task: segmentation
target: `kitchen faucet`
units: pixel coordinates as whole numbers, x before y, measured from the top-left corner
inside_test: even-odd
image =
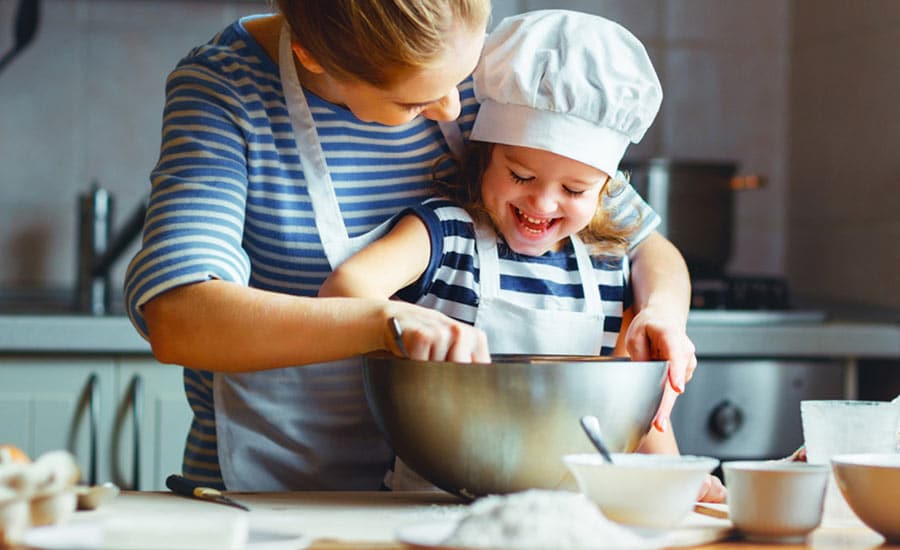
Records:
[[[116,235],[111,234],[114,201],[109,192],[94,181],[89,191],[79,196],[78,267],[78,289],[77,304],[79,310],[94,315],[103,315],[109,311],[111,303],[110,273],[113,265],[136,237],[141,233],[148,205],[146,197],[140,201]]]

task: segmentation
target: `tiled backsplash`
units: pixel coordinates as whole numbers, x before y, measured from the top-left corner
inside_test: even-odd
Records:
[[[240,15],[268,10],[267,1],[44,0],[41,26],[33,44],[0,74],[0,162],[3,167],[0,191],[0,253],[6,260],[0,264],[0,287],[65,287],[75,285],[76,198],[96,180],[115,194],[121,219],[148,189],[148,175],[157,155],[165,76],[180,57]],[[789,182],[789,159],[799,151],[788,139],[805,132],[791,126],[790,101],[798,102],[792,56],[809,54],[790,50],[792,32],[816,35],[816,24],[829,31],[842,28],[840,17],[792,25],[791,12],[797,1],[760,0],[494,0],[494,20],[525,9],[565,7],[601,14],[625,25],[645,42],[662,80],[665,96],[660,116],[642,143],[629,150],[630,158],[662,157],[738,161],[742,172],[762,175],[768,180],[765,189],[736,195],[736,228],[731,267],[734,273],[788,275],[826,295],[841,291],[834,281],[818,282],[794,260],[809,258],[790,233],[797,218],[817,212],[814,199],[797,193],[810,191],[806,178],[798,185],[797,165]],[[15,1],[0,2],[0,49],[12,42],[11,22]],[[832,189],[826,194],[839,196],[848,183],[819,174],[815,189]],[[900,233],[895,223],[884,219],[874,225],[875,241]],[[875,302],[879,299],[858,288],[851,297]],[[797,216],[788,212],[788,198],[801,205]],[[817,1],[798,2],[807,11],[816,11]],[[823,249],[833,262],[840,262],[840,252]],[[852,118],[844,132],[850,141],[855,131]],[[839,11],[838,0],[829,0],[826,7]],[[113,273],[120,282],[125,261]],[[865,124],[880,123],[890,116],[886,114]],[[878,211],[879,197],[867,204]],[[809,227],[798,224],[800,236]]]

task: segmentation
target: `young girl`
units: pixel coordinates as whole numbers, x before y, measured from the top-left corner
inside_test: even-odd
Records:
[[[445,196],[427,200],[399,215],[391,232],[338,267],[321,287],[319,296],[398,297],[436,309],[486,331],[491,353],[597,354],[623,353],[622,341],[630,298],[628,248],[641,242],[660,222],[655,213],[643,219],[637,211],[618,214],[605,206],[609,197],[631,191],[616,169],[628,143],[639,141],[655,117],[662,100],[661,86],[642,44],[625,29],[603,18],[575,12],[547,10],[505,19],[489,37],[474,76],[475,94],[481,105],[460,177],[440,184]]]
[[[551,9],[508,18],[489,36],[474,76],[476,98],[482,103],[471,134],[472,143],[457,183],[443,184],[446,197],[433,198],[399,215],[392,231],[338,267],[320,288],[320,296],[400,297],[433,308],[486,331],[491,353],[625,355],[622,337],[629,321],[630,289],[627,249],[643,240],[659,222],[657,215],[644,220],[637,214],[626,224],[605,206],[609,196],[628,191],[617,168],[629,142],[639,142],[657,114],[662,98],[661,87],[645,49],[633,35],[619,25],[594,15]],[[641,452],[678,453],[673,433],[651,430],[641,443]],[[718,500],[717,488],[703,498]]]

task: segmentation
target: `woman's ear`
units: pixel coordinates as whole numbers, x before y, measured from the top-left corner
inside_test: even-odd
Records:
[[[291,48],[293,52],[303,67],[308,71],[312,73],[321,74],[325,72],[324,68],[317,62],[307,50],[297,43],[292,41]]]

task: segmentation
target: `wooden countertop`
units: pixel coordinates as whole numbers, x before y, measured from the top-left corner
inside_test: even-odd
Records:
[[[242,547],[235,541],[246,540],[248,531],[250,543],[245,548],[333,550],[408,550],[416,547],[396,541],[397,530],[405,526],[451,521],[465,503],[448,494],[432,492],[355,492],[228,493],[232,498],[251,508],[249,513],[228,506],[187,498],[164,492],[126,492],[94,512],[78,512],[65,524],[54,528],[63,539],[84,541],[93,528],[95,537],[100,530],[106,535],[104,547],[115,546],[115,539],[127,540],[129,549],[153,548],[160,550],[179,548],[223,550]],[[798,548],[843,549],[879,548],[879,550],[900,549],[900,546],[882,545],[884,538],[861,524],[823,525],[808,537],[806,545],[755,544],[736,539],[729,521],[693,514],[682,527],[666,535],[672,542],[671,547],[702,547],[711,550],[778,550]]]

